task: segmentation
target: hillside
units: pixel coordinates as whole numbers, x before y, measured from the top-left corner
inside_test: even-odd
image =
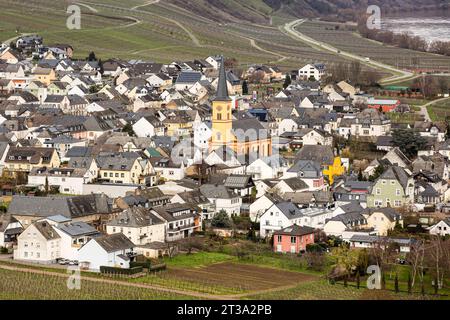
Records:
[[[182,0],[166,0],[170,3],[211,19],[217,21],[225,21],[229,22],[239,20],[244,20],[256,23],[267,23],[271,16],[296,17],[321,17],[336,20],[354,20],[363,12],[367,9],[368,5],[379,5],[384,13],[391,13],[399,11],[413,11],[440,8],[444,6],[449,6],[449,2],[445,0],[422,0],[419,4],[417,0],[305,0],[192,0],[188,1]]]

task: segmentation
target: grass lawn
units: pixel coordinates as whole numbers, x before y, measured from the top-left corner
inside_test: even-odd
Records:
[[[386,113],[386,116],[394,123],[401,123],[414,124],[415,121],[423,121],[423,117],[416,113],[401,113],[389,112],[391,113]]]
[[[180,254],[172,258],[165,258],[164,261],[168,267],[180,267],[193,268],[200,267],[222,262],[229,262],[235,260],[236,258],[230,255],[222,253],[212,252],[205,252],[201,252],[195,253],[189,255],[187,254]]]
[[[449,115],[450,117],[450,99],[448,99],[429,106],[427,108],[429,114],[431,119],[434,121],[444,121]]]

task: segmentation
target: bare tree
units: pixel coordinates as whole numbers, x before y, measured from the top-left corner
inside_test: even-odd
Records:
[[[412,271],[411,278],[411,287],[414,287],[417,275],[421,273],[423,269],[424,247],[424,243],[421,241],[414,241],[410,247],[410,251],[407,256],[407,259],[406,259],[411,266]]]

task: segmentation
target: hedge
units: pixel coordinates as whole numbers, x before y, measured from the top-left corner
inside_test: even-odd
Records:
[[[100,272],[104,274],[108,274],[127,275],[132,275],[137,274],[143,272],[143,268],[141,266],[129,268],[130,269],[126,269],[114,267],[104,266],[100,266]]]
[[[139,267],[141,267],[146,269],[150,269],[151,265],[151,261],[147,261],[143,262],[133,261],[134,262],[130,262],[130,268]]]

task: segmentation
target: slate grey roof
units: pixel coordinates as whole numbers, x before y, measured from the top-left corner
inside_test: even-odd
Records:
[[[224,182],[225,187],[233,189],[241,189],[248,188],[254,186],[254,184],[250,175],[231,175],[226,178],[225,183]]]
[[[350,227],[353,224],[365,224],[366,220],[364,216],[360,213],[354,212],[348,212],[350,213],[341,214],[329,220],[332,221],[339,221],[343,222],[346,226]]]
[[[127,209],[122,212],[113,220],[106,225],[111,226],[118,226],[139,228],[164,223],[164,222],[149,211],[148,209],[140,207],[132,207]]]
[[[297,236],[301,236],[315,233],[315,229],[307,226],[299,226],[295,224],[292,226],[290,226],[280,230],[274,232],[274,235],[284,235]]]
[[[197,205],[208,203],[209,203],[209,200],[199,191],[201,190],[191,190],[193,191],[188,191],[180,193],[178,193],[178,196],[182,198],[186,203]]]
[[[125,155],[129,153],[120,153],[118,154],[111,154],[99,156],[97,157],[97,161],[100,168],[104,170],[126,171],[130,171],[137,158],[140,156],[136,153],[132,153],[135,155],[129,156]]]
[[[409,174],[401,167],[395,166],[391,166],[377,179],[380,180],[384,180],[382,179],[391,180],[397,180],[402,186],[405,190],[408,186],[408,182],[410,178]]]
[[[167,204],[167,205],[155,207],[152,210],[154,211],[165,220],[169,222],[174,221],[195,217],[193,206],[189,204]]]
[[[3,214],[1,215],[0,216],[0,232],[4,232],[6,228],[7,228],[9,224],[14,223],[19,221],[13,217],[9,214]]]
[[[202,74],[201,72],[193,71],[185,71],[181,72],[176,81],[176,84],[194,84],[200,80],[202,76]]]
[[[131,242],[131,240],[121,233],[116,233],[118,234],[107,235],[95,238],[89,241],[95,241],[108,253],[120,251],[133,248],[136,246]]]
[[[63,224],[57,226],[55,227],[72,237],[82,236],[87,235],[95,235],[100,233],[92,226],[84,222],[79,221],[81,222],[75,222]]]
[[[103,213],[111,213],[111,208],[105,195],[93,194],[91,195],[87,195],[71,197],[61,197],[56,196],[52,197],[44,197],[22,196],[14,195],[7,212],[12,215],[46,217],[60,215],[70,218],[74,218]]]
[[[364,211],[364,208],[358,203],[353,202],[346,204],[339,207],[346,213],[360,213]]]
[[[231,193],[224,185],[204,184],[200,187],[200,191],[205,197],[215,199],[229,199],[237,197]]]
[[[330,146],[314,145],[304,145],[298,152],[294,157],[298,160],[308,160],[319,163],[322,165],[332,165],[334,161],[334,154],[333,150]]]
[[[220,66],[218,84],[217,88],[217,92],[214,100],[217,101],[229,101],[231,100],[228,93],[227,82],[227,78],[225,70],[224,58],[222,57],[221,59]]]
[[[289,219],[292,219],[300,217],[304,216],[303,215],[300,208],[298,206],[291,202],[281,202],[274,205]]]
[[[59,239],[60,237],[59,235],[48,222],[44,221],[40,221],[33,223],[33,224],[39,232],[43,235],[46,240],[50,240]]]
[[[309,188],[307,184],[302,180],[299,178],[298,178],[295,177],[287,179],[281,181],[283,181],[293,190],[302,190],[307,189]]]
[[[233,132],[236,137],[238,141],[242,142],[247,141],[254,141],[258,140],[267,139],[271,137],[267,129],[265,129],[263,125],[257,119],[253,117],[248,118],[241,118],[232,122],[232,126]]]
[[[388,207],[384,208],[368,208],[364,209],[363,214],[366,214],[371,215],[374,213],[378,212],[382,213],[392,222],[399,220],[403,219],[402,218],[401,214],[396,211],[395,209]]]

